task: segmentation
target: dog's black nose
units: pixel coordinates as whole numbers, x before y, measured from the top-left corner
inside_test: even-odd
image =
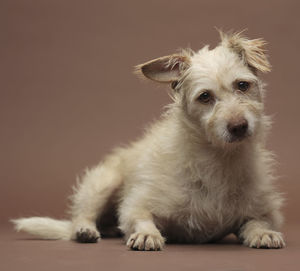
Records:
[[[248,128],[248,123],[246,119],[242,119],[228,123],[227,128],[230,134],[236,139],[241,139],[246,135]]]

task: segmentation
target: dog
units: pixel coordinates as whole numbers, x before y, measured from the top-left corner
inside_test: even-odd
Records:
[[[17,231],[21,230],[45,239],[76,240],[83,243],[95,243],[102,237],[123,235],[129,248],[135,250],[162,250],[165,242],[188,243],[203,243],[216,241],[233,232],[244,245],[255,248],[283,248],[285,244],[283,236],[278,230],[284,219],[280,211],[283,199],[274,187],[273,156],[265,147],[266,136],[271,124],[270,118],[264,114],[264,84],[259,77],[259,72],[269,72],[271,68],[265,49],[266,42],[262,39],[247,39],[243,33],[225,33],[220,31],[221,42],[213,50],[206,46],[196,52],[189,49],[149,61],[136,67],[138,73],[154,81],[171,85],[171,94],[173,102],[169,105],[160,119],[147,128],[143,136],[126,147],[117,148],[98,165],[85,171],[74,190],[74,194],[71,198],[70,220],[57,220],[46,217],[23,218],[12,220]]]

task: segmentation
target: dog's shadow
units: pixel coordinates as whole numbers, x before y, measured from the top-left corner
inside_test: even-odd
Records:
[[[171,249],[171,250],[175,249],[177,250],[179,248],[185,251],[196,250],[203,250],[220,251],[224,251],[224,249],[229,250],[240,250],[243,248],[245,248],[242,244],[236,237],[235,235],[231,234],[224,237],[224,238],[217,241],[205,243],[179,243],[173,242],[167,243],[167,248]]]

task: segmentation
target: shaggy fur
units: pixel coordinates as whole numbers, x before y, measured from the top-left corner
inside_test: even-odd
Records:
[[[173,88],[173,100],[159,121],[152,124],[141,139],[124,148],[117,148],[97,166],[86,171],[76,188],[72,198],[71,221],[60,221],[49,218],[32,217],[13,220],[17,230],[22,230],[43,238],[74,240],[81,242],[95,242],[100,238],[100,234],[109,236],[124,233],[129,248],[139,250],[161,250],[166,242],[178,242],[199,243],[215,241],[232,232],[247,246],[258,248],[280,248],[286,246],[279,230],[282,219],[279,209],[282,201],[280,194],[274,190],[272,172],[273,156],[264,146],[265,136],[270,126],[270,120],[264,113],[263,97],[264,91],[262,82],[257,75],[259,71],[266,72],[271,69],[263,47],[266,43],[261,39],[249,40],[240,34],[221,34],[221,43],[211,51],[207,45],[197,52],[186,50],[176,54],[159,58],[137,66],[137,70],[146,77],[159,82],[171,83]],[[246,84],[240,82],[247,82],[248,89],[239,89]]]

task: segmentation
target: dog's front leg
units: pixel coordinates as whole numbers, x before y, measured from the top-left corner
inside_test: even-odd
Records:
[[[125,234],[125,238],[127,239],[127,245],[130,249],[137,250],[162,250],[165,240],[162,236],[160,232],[155,225],[151,214],[146,208],[135,204],[130,206],[125,204],[121,207],[120,214],[120,227]]]
[[[244,245],[254,248],[281,248],[285,247],[285,243],[283,237],[281,233],[271,229],[271,225],[266,221],[253,219],[246,222],[240,229],[238,235],[239,239],[243,242]]]

